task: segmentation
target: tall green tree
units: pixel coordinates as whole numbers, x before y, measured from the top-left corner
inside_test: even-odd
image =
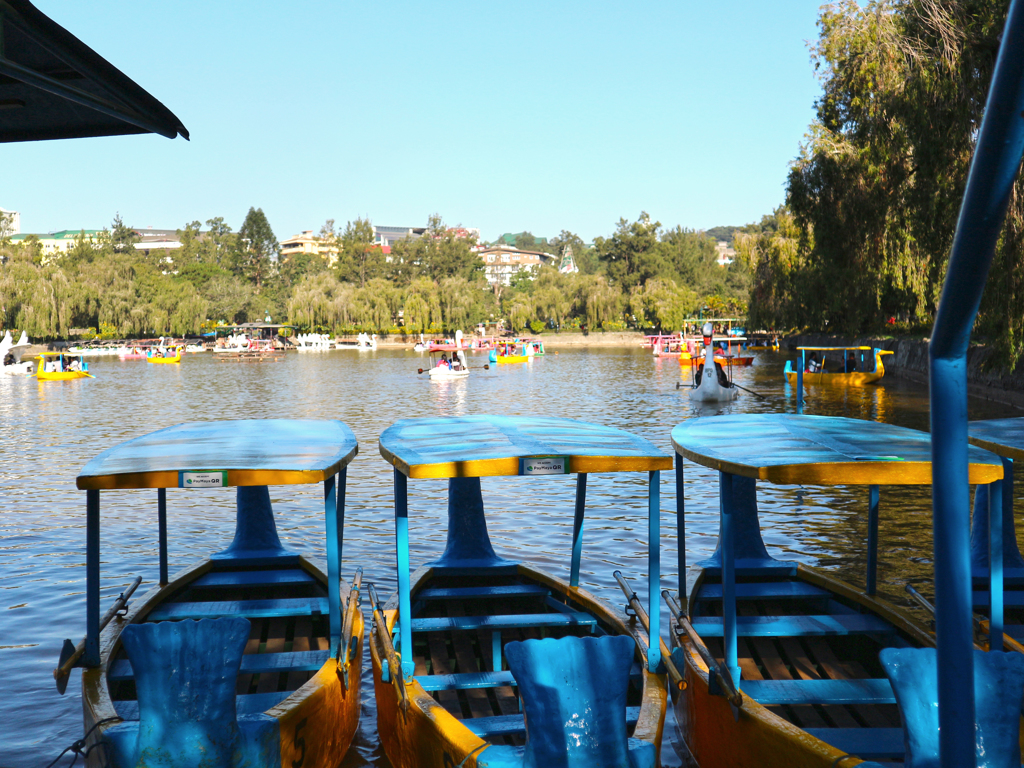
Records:
[[[383,277],[385,261],[382,249],[374,243],[373,226],[369,219],[357,218],[356,220],[347,222],[345,229],[337,239],[338,252],[337,273],[340,280],[344,282],[353,282],[364,288],[367,281]]]
[[[237,243],[238,253],[238,264],[240,272],[254,284],[256,295],[260,294],[264,283],[274,267],[279,249],[279,244],[262,209],[251,207],[238,233]]]
[[[615,233],[608,239],[600,237],[595,239],[595,249],[609,279],[624,289],[643,284],[648,280],[666,272],[666,264],[658,244],[658,233],[661,226],[660,222],[652,221],[646,212],[642,212],[637,220],[632,223],[623,218],[619,220]]]

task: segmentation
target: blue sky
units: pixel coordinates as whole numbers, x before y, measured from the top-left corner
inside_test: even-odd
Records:
[[[422,226],[435,211],[448,223],[480,228],[484,240],[522,229],[549,238],[565,228],[588,240],[611,233],[620,217],[635,219],[643,209],[664,225],[700,228],[756,221],[783,201],[786,172],[810,123],[819,89],[806,45],[817,38],[818,0],[618,3],[604,2],[265,2],[114,0],[35,0],[37,7],[104,56],[171,109],[191,131],[191,142],[151,135],[0,145],[0,207],[21,211],[24,233],[108,226],[116,211],[133,227],[174,228],[220,215],[237,230],[250,206],[263,208],[278,238],[363,216],[380,225]]]

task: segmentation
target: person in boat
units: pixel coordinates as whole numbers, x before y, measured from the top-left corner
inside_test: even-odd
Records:
[[[846,360],[845,373],[854,372],[857,370],[857,361],[855,352],[851,350],[848,354]]]
[[[15,361],[13,353],[9,352],[5,356],[3,360],[3,365],[5,366],[14,365]]]
[[[68,367],[68,371],[77,372],[81,371],[81,364],[78,358],[72,358],[72,359]]]
[[[822,372],[822,366],[818,359],[816,352],[812,352],[807,362],[806,372],[811,373],[818,373]]]
[[[446,354],[442,353],[440,360],[437,367],[440,368],[446,368],[450,369],[451,366],[447,358]]]

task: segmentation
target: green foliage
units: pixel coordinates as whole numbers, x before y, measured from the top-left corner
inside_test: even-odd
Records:
[[[529,323],[529,328],[532,333],[538,335],[544,331],[545,327],[545,323],[538,320],[534,320]]]
[[[616,231],[609,239],[599,237],[595,239],[595,249],[609,279],[624,289],[632,288],[664,273],[667,268],[661,253],[657,247],[660,222],[652,222],[647,212],[642,212],[636,222],[631,223],[623,218],[619,220]]]
[[[473,240],[458,236],[455,229],[447,227],[438,213],[429,218],[427,230],[421,238],[400,240],[392,246],[388,275],[394,282],[404,285],[421,276],[438,282],[446,278],[456,277],[471,281],[482,280],[484,272],[483,264],[480,259],[471,249],[474,244]]]
[[[338,252],[337,273],[340,281],[356,283],[362,288],[367,281],[384,277],[386,263],[382,249],[374,244],[373,226],[368,219],[357,218],[354,222],[348,222],[344,231],[335,241]],[[325,237],[322,229],[321,238]]]
[[[271,272],[279,247],[278,242],[262,209],[256,209],[251,207],[238,233],[236,265],[238,273],[244,276],[254,284],[257,296],[261,291],[263,283]]]

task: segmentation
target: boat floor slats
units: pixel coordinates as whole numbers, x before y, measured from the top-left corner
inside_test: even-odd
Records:
[[[430,633],[428,637],[428,648],[433,674],[439,676],[449,675],[453,673],[447,643],[442,635],[438,633]],[[458,717],[462,717],[461,706],[457,694],[453,691],[446,689],[438,689],[438,701],[448,712]]]
[[[742,681],[741,686],[743,692],[763,705],[846,704],[896,704],[895,696],[887,678],[877,679],[843,680],[759,680]]]
[[[287,619],[283,617],[273,617],[268,620],[267,636],[263,648],[263,655],[279,655],[285,652],[287,627]],[[259,675],[257,684],[256,693],[269,693],[282,690],[285,686],[287,672],[271,669]]]
[[[1004,606],[1009,607],[1024,607],[1024,592],[1016,590],[1004,591]],[[984,607],[986,608],[990,606],[990,594],[988,590],[977,590],[973,592],[972,602],[974,607]]]
[[[317,671],[326,663],[330,655],[329,651],[305,651],[303,652],[246,654],[242,658],[239,674],[256,674],[268,672]],[[112,682],[133,679],[133,671],[130,663],[126,658],[115,662],[111,667],[108,677]]]
[[[851,679],[876,679],[877,672],[873,674],[858,661],[848,658],[842,661],[837,657],[829,641],[825,638],[812,638],[803,640],[827,676],[834,680]],[[876,728],[897,727],[901,725],[900,717],[896,706],[851,705],[850,709],[856,714],[867,727]],[[845,724],[837,722],[837,727]]]
[[[416,593],[415,598],[419,600],[441,600],[501,597],[547,597],[551,591],[543,586],[536,585],[516,584],[514,585],[500,585],[447,588],[426,588]]]
[[[905,754],[904,734],[902,728],[806,728],[807,733],[847,753],[866,759],[903,758]]]
[[[476,735],[489,741],[501,736],[520,735],[525,734],[525,721],[523,716],[519,714],[490,717],[482,717],[461,721],[467,728]],[[627,707],[625,711],[627,727],[631,729],[636,723],[639,717],[640,707]]]
[[[158,606],[145,617],[148,621],[213,618],[225,616],[239,616],[247,618],[265,618],[328,614],[328,599],[321,597],[307,597],[305,598],[291,598],[227,601],[165,603]]]
[[[880,618],[867,614],[846,614],[842,615],[776,616],[738,616],[736,620],[738,635],[750,637],[779,637],[841,635],[876,633],[890,633],[894,631],[892,626]],[[692,620],[692,625],[699,635],[709,637],[722,637],[724,633],[723,619],[719,617],[697,617]]]
[[[484,661],[482,652],[478,657],[473,647],[472,640],[472,635],[462,632],[451,634],[452,646],[459,672],[481,673]],[[486,690],[479,688],[471,688],[460,691],[460,700],[465,701],[467,706],[470,718],[479,718],[497,715],[497,710],[492,704]],[[465,619],[465,605],[460,601],[451,601],[446,605],[450,620]]]
[[[568,613],[521,614],[479,616],[459,616],[416,618],[412,619],[412,632],[431,632],[453,630],[467,630],[486,629],[493,630],[532,627],[579,626],[596,626],[597,622],[594,617],[586,613],[575,611]]]
[[[278,704],[290,695],[291,691],[260,694],[236,695],[236,711],[238,715],[247,715],[258,714],[270,709]],[[139,706],[137,700],[114,700],[113,704],[118,716],[127,721],[139,721]]]
[[[756,582],[736,584],[736,599],[760,599],[767,598],[780,599],[818,598],[830,596],[827,591],[805,582],[795,581],[782,581],[778,582]],[[721,600],[723,596],[723,588],[721,584],[707,584],[702,586],[696,600]]]
[[[515,686],[516,682],[510,670],[483,672],[466,672],[455,674],[416,675],[416,681],[422,686],[424,690],[429,692],[445,690],[462,690],[474,688],[492,688],[506,686]],[[636,677],[642,675],[639,663],[634,662],[631,671],[631,677]]]
[[[204,575],[190,584],[190,586],[204,588],[270,587],[283,585],[312,584],[316,582],[312,575],[300,569],[289,569],[287,570],[238,571],[212,571]]]
[[[296,617],[291,648],[291,653],[318,653],[329,659],[330,653],[326,651],[312,651],[310,645],[310,637],[312,633],[312,620],[307,617]],[[300,687],[311,677],[306,670],[293,670],[289,671],[286,687],[290,690],[294,690]]]

